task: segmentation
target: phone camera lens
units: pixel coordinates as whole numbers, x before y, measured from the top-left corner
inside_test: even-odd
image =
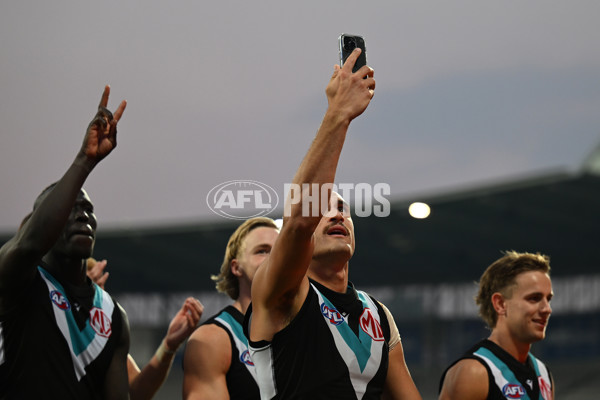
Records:
[[[344,49],[348,51],[350,51],[357,47],[356,44],[355,38],[351,37],[344,37]]]

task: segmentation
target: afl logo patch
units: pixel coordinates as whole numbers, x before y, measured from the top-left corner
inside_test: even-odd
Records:
[[[250,366],[254,366],[254,364],[251,358],[248,350],[246,350],[241,354],[240,359],[240,361],[245,364]]]
[[[374,317],[369,308],[365,308],[359,320],[361,329],[370,336],[373,340],[378,341],[383,341],[384,337],[382,329],[378,321]]]
[[[503,387],[502,391],[505,397],[509,399],[519,399],[526,394],[524,389],[521,385],[517,384],[507,384]]]
[[[344,320],[340,313],[334,308],[329,308],[325,303],[321,303],[321,311],[324,317],[328,320],[330,324],[335,325],[340,325]]]
[[[53,290],[50,294],[50,297],[53,303],[60,309],[64,311],[69,310],[71,307],[69,302],[65,296],[57,290]]]
[[[90,325],[97,334],[103,337],[107,338],[111,336],[112,330],[111,319],[102,311],[104,310],[94,307],[90,311]]]

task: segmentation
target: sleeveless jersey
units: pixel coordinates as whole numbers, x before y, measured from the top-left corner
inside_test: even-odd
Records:
[[[214,316],[207,320],[204,324],[214,324],[220,327],[226,331],[230,339],[232,356],[230,366],[226,376],[226,381],[230,399],[235,400],[251,400],[260,398],[258,386],[256,380],[256,374],[255,367],[250,357],[248,349],[248,341],[243,331],[242,325],[244,316],[238,309],[233,306],[228,306]]]
[[[249,342],[250,352],[256,367],[262,399],[380,399],[387,375],[390,328],[382,307],[366,293],[357,290],[350,284],[346,293],[336,293],[312,280],[308,294],[301,309],[288,326],[275,334],[271,342]],[[246,333],[251,322],[249,308],[245,322]]]
[[[60,398],[65,399],[102,399],[105,377],[123,328],[122,315],[116,303],[109,294],[94,284],[82,288],[63,285],[42,267],[38,267],[35,278],[24,292],[17,307],[0,318],[0,399]]]
[[[462,359],[476,359],[485,366],[488,373],[489,385],[488,399],[493,400],[517,399],[526,400],[552,400],[552,379],[549,371],[544,364],[530,353],[525,364],[521,363],[496,344],[487,339],[481,341],[469,350],[465,355],[448,367],[442,376],[440,383],[440,391],[448,369]]]

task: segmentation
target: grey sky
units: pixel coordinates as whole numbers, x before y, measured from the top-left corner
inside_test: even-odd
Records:
[[[367,112],[352,124],[338,170],[338,182],[389,182],[394,198],[519,176],[558,167],[576,169],[600,140],[600,36],[597,25],[600,3],[596,1],[429,1],[263,1],[241,2],[159,1],[111,1],[89,3],[59,0],[50,2],[12,1],[0,5],[0,85],[1,89],[0,182],[1,187],[0,232],[14,231],[42,188],[59,178],[73,159],[106,82],[112,85],[111,110],[124,98],[129,103],[119,127],[119,147],[95,170],[85,186],[95,203],[101,227],[157,225],[172,222],[215,220],[204,201],[209,189],[224,181],[246,179],[261,181],[280,191],[289,182],[312,139],[326,107],[325,88],[337,59],[337,36],[343,32],[362,34],[366,40],[369,64],[375,69],[376,95]]]

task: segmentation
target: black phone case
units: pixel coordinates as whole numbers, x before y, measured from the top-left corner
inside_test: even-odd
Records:
[[[339,45],[340,61],[340,65],[343,66],[346,61],[348,57],[357,46],[362,49],[361,53],[356,62],[353,68],[353,72],[355,72],[361,68],[362,66],[367,65],[366,54],[366,50],[364,38],[362,36],[347,34],[341,34],[338,40]]]

